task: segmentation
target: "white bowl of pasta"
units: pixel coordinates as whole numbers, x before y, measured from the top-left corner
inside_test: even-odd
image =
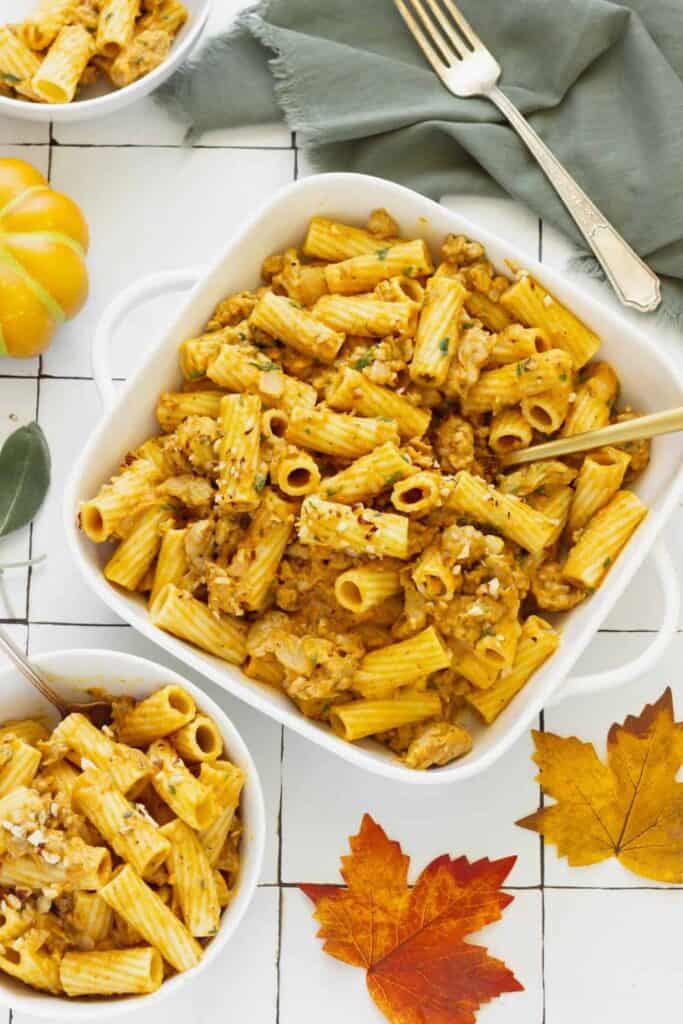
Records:
[[[0,824],[2,891],[0,906],[0,1001],[16,1010],[47,1018],[94,1019],[148,1006],[174,993],[219,957],[245,913],[255,891],[263,858],[265,819],[260,779],[246,745],[224,712],[196,686],[166,668],[129,654],[102,650],[69,650],[37,655],[33,660],[65,700],[83,701],[94,690],[120,701],[111,726],[99,731],[81,716],[72,715],[60,722],[55,710],[12,668],[0,671],[0,778]]]
[[[200,38],[210,12],[211,0],[59,0],[4,0],[0,14],[0,115],[34,121],[70,122],[106,116],[149,94],[170,76],[190,54]]]
[[[88,583],[111,608],[152,639],[242,699],[359,767],[405,782],[429,785],[464,780],[494,762],[553,699],[622,684],[653,664],[675,630],[679,591],[668,560],[659,547],[653,553],[664,597],[661,627],[641,657],[613,671],[566,682],[573,666],[646,555],[681,493],[681,436],[656,439],[649,462],[642,449],[571,463],[538,466],[499,479],[495,447],[526,443],[566,425],[577,433],[587,414],[608,421],[620,379],[622,404],[646,411],[680,405],[683,389],[679,374],[642,333],[561,276],[439,205],[394,184],[360,175],[316,176],[287,187],[243,227],[211,269],[152,275],[115,300],[102,319],[93,347],[93,369],[106,411],[75,467],[65,493],[65,523],[71,550]],[[108,372],[108,345],[129,308],[144,298],[195,285],[183,309],[119,393]],[[608,473],[611,481],[596,497],[591,481]],[[510,279],[510,262],[529,271]],[[440,246],[452,235],[435,273]]]

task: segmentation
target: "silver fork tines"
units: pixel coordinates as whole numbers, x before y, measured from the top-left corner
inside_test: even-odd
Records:
[[[497,106],[532,153],[569,211],[604,270],[621,301],[641,311],[655,310],[662,299],[659,279],[637,255],[587,196],[537,134],[518,109],[497,86],[501,71],[500,65],[479,38],[452,0],[395,0],[396,6],[420,48],[446,88],[457,97],[485,96]]]

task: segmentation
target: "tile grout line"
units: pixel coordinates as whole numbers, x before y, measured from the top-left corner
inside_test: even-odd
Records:
[[[282,828],[283,816],[283,793],[285,740],[284,725],[280,725],[280,775],[279,798],[277,825],[277,836],[278,840],[277,859],[278,919],[278,927],[275,964],[276,980],[275,1024],[279,1024],[280,1018],[280,1002],[281,962],[283,914],[283,901],[282,860],[283,832]]]

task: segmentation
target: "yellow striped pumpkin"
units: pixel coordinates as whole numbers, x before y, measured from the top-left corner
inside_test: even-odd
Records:
[[[57,326],[78,313],[87,298],[88,280],[85,257],[89,242],[88,228],[80,209],[69,197],[52,190],[44,176],[28,163],[15,159],[0,159],[0,355],[27,358],[40,354],[48,347]]]

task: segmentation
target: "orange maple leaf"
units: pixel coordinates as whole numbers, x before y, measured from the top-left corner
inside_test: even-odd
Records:
[[[517,825],[539,832],[574,866],[594,864],[614,856],[628,869],[642,876],[660,881],[683,883],[683,785],[675,780],[683,760],[683,723],[674,722],[671,688],[667,689],[656,703],[646,706],[638,717],[628,716],[622,725],[614,723],[607,734],[607,765],[599,759],[593,746],[574,737],[565,738],[549,733],[532,732],[536,747],[534,759],[541,769],[537,778],[546,794],[557,802],[518,821]]]
[[[316,904],[315,916],[322,925],[318,932],[327,953],[345,963],[365,968],[368,990],[378,1008],[393,1024],[473,1024],[478,1006],[504,993],[523,989],[505,963],[489,956],[485,948],[464,942],[465,936],[498,919],[514,897],[500,890],[515,861],[515,856],[491,862],[487,858],[471,864],[465,857],[454,859],[441,855],[425,868],[411,889],[407,883],[409,860],[397,842],[390,840],[380,826],[366,813],[358,835],[349,838],[351,854],[342,858],[341,874],[348,888],[331,885],[301,885],[302,891]]]

